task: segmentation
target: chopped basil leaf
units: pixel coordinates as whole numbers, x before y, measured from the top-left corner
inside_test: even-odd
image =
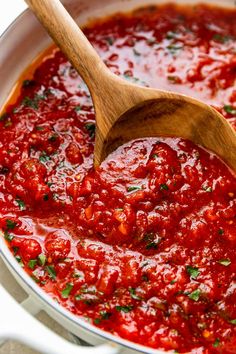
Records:
[[[228,322],[234,325],[236,325],[236,319],[232,319],[234,320],[231,320]]]
[[[32,109],[37,109],[38,107],[38,106],[37,102],[33,99],[32,99],[27,96],[23,99],[22,103],[24,106],[34,108]]]
[[[36,283],[40,283],[40,281],[36,276],[31,274],[30,276]]]
[[[186,269],[187,273],[192,277],[190,278],[196,279],[200,273],[199,269],[197,267],[187,266],[186,265]]]
[[[43,197],[44,202],[45,201],[48,201],[49,199],[48,193],[47,195],[46,193]]]
[[[15,237],[11,234],[10,234],[6,231],[5,230],[4,235],[5,240],[9,241],[10,243],[13,239]]]
[[[151,241],[153,242],[149,242],[146,246],[147,251],[149,249],[157,249],[158,245],[159,244],[154,241]]]
[[[19,247],[14,246],[12,247],[13,251],[15,257],[19,249]]]
[[[54,280],[56,279],[56,273],[55,269],[53,265],[49,265],[45,267],[46,270],[51,278]]]
[[[85,130],[86,128],[89,133],[89,136],[92,137],[94,137],[95,133],[95,123],[86,123],[85,126]]]
[[[39,161],[42,162],[46,162],[50,160],[50,158],[46,153],[45,151],[42,151],[41,156],[40,154]]]
[[[37,260],[35,259],[31,260],[28,262],[28,267],[33,270],[35,267],[37,263]]]
[[[48,141],[53,142],[55,142],[57,140],[58,136],[57,134],[52,134],[52,136],[48,138]]]
[[[224,266],[229,266],[231,264],[231,260],[229,259],[222,259],[218,261],[218,263]]]
[[[224,234],[224,230],[223,229],[219,229],[218,232],[219,235],[223,235]]]
[[[160,184],[160,190],[169,190],[169,187],[165,184]]]
[[[144,274],[142,276],[142,281],[147,282],[149,281],[148,275]]]
[[[22,84],[23,88],[30,87],[34,86],[35,85],[35,81],[34,80],[30,80],[26,79],[27,80],[24,80]]]
[[[176,33],[171,31],[168,31],[166,35],[166,39],[172,39],[176,38]]]
[[[114,43],[114,38],[112,37],[107,37],[105,38],[106,42],[110,45],[113,45]]]
[[[44,266],[46,262],[46,260],[47,260],[45,255],[44,254],[40,254],[38,257],[39,263],[41,266]]]
[[[101,319],[99,318],[95,318],[94,320],[94,324],[96,324],[96,325],[101,323]]]
[[[106,311],[100,311],[101,318],[104,320],[106,320],[110,318],[112,314]]]
[[[17,223],[9,219],[6,220],[6,224],[8,231],[10,229],[14,229],[17,224]]]
[[[174,54],[172,55],[176,54],[176,52],[184,48],[183,47],[182,45],[177,46],[179,45],[170,45],[168,46],[167,47],[167,48],[171,54]]]
[[[115,307],[117,311],[126,313],[130,312],[133,308],[133,307],[132,305],[128,305],[126,306],[117,306]]]
[[[206,191],[207,192],[212,192],[212,188],[209,186],[202,186],[202,189]]]
[[[172,285],[176,283],[176,280],[174,279],[172,280],[171,280],[170,284]]]
[[[197,302],[199,299],[201,295],[201,293],[200,289],[196,289],[196,290],[189,294],[188,293],[188,297],[192,300]]]
[[[4,121],[8,116],[8,114],[6,112],[1,115],[0,116],[0,121]]]
[[[232,115],[236,115],[236,108],[234,108],[230,105],[225,105],[224,108],[224,110],[228,113]]]
[[[76,107],[75,105],[74,110],[77,112],[81,111],[81,106],[79,105],[77,106]]]
[[[141,190],[141,187],[139,186],[129,186],[131,187],[127,187],[127,191],[130,192],[134,191]]]
[[[140,296],[136,295],[136,291],[135,288],[131,288],[129,289],[130,295],[134,300],[142,300],[142,298]]]
[[[24,265],[20,256],[18,255],[16,255],[15,258],[21,267],[25,266]]]
[[[41,126],[37,126],[34,128],[38,131],[43,131],[44,129],[45,128]]]
[[[220,342],[219,338],[216,338],[216,339],[212,345],[214,346],[212,347],[218,347],[220,343]]]
[[[72,276],[74,278],[80,278],[81,276],[81,274],[77,272],[74,272]]]
[[[22,200],[18,199],[16,199],[16,203],[17,203],[21,211],[25,210],[25,204]]]
[[[221,34],[217,33],[213,35],[212,39],[221,43],[226,43],[230,38],[231,37],[227,35],[223,35]]]
[[[65,289],[61,291],[61,294],[62,298],[66,299],[67,298],[69,297],[70,293],[73,288],[73,284],[69,283],[68,282]]]

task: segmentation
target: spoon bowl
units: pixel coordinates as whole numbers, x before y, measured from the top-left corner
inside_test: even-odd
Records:
[[[81,76],[89,88],[95,108],[96,122],[95,148],[94,155],[94,165],[98,166],[116,148],[126,142],[137,138],[161,136],[170,136],[184,138],[204,147],[219,156],[232,170],[236,172],[236,133],[232,127],[219,112],[204,103],[187,96],[165,91],[137,86],[124,80],[110,72],[82,32],[63,6],[59,0],[26,0],[26,2]]]

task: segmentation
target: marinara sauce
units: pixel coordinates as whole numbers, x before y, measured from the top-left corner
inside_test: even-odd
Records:
[[[217,157],[188,141],[176,138],[152,138],[135,140],[119,148],[97,170],[93,170],[93,158],[95,123],[93,107],[87,88],[73,68],[58,49],[53,48],[36,69],[33,76],[23,81],[21,91],[16,103],[8,105],[0,120],[1,131],[0,140],[0,223],[6,239],[17,260],[39,286],[63,306],[97,326],[116,335],[147,346],[180,353],[236,353],[236,180],[231,171]],[[142,8],[129,14],[119,14],[91,24],[83,30],[110,69],[115,73],[135,83],[186,93],[203,100],[217,109],[236,127],[236,11],[203,6],[188,7],[166,6]]]

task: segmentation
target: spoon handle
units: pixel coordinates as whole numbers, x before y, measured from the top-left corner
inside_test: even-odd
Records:
[[[25,0],[25,1],[46,29],[57,44],[66,55],[70,61],[79,73],[87,85],[91,93],[94,92],[98,92],[99,88],[99,83],[101,83],[101,77],[111,74],[93,47],[89,42],[83,33],[67,11],[59,0]]]

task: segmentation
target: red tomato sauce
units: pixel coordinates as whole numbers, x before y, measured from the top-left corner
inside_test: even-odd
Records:
[[[133,141],[119,148],[96,171],[92,167],[95,125],[93,106],[87,88],[73,68],[58,49],[52,49],[50,56],[44,58],[30,80],[24,80],[17,102],[7,106],[6,113],[1,116],[0,155],[0,224],[10,248],[20,264],[38,284],[58,302],[78,316],[82,316],[95,325],[118,336],[152,347],[182,353],[189,351],[196,353],[236,353],[236,178],[218,158],[188,141],[175,138],[152,138]],[[236,12],[206,6],[180,7],[166,5],[140,9],[128,15],[120,14],[94,23],[85,28],[85,33],[112,71],[128,80],[144,85],[173,90],[197,97],[217,108],[236,127]]]

